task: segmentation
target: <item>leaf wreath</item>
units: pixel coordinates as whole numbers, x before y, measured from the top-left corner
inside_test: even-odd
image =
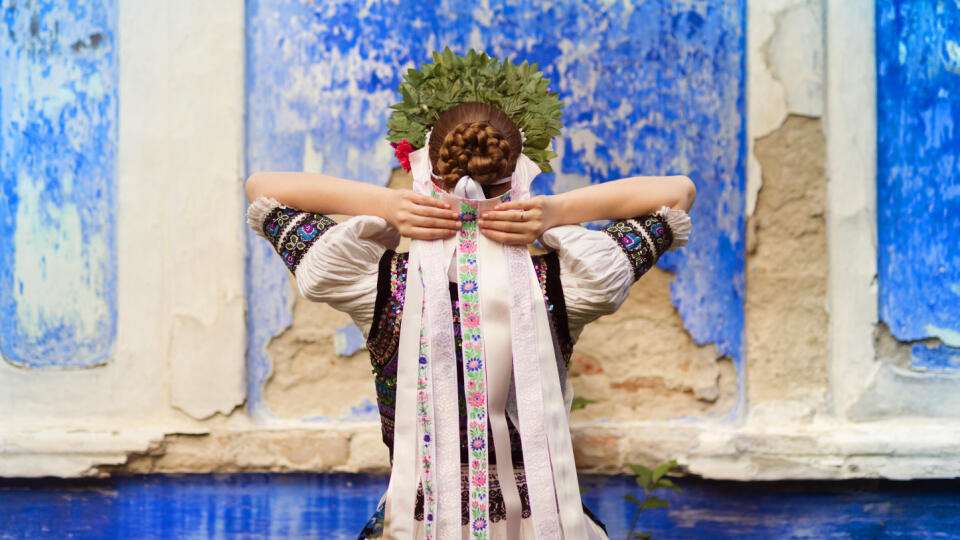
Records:
[[[471,49],[464,57],[456,55],[447,46],[442,53],[433,52],[433,63],[422,63],[420,70],[409,69],[398,87],[403,101],[391,106],[393,111],[387,124],[388,129],[387,140],[397,144],[406,139],[415,148],[422,148],[428,131],[442,113],[459,104],[469,102],[480,102],[495,106],[507,114],[525,136],[523,152],[545,172],[553,172],[548,160],[558,155],[549,148],[552,138],[559,135],[563,124],[560,120],[562,103],[558,94],[548,91],[550,79],[545,79],[535,63],[514,64],[508,58],[502,63],[497,59]]]

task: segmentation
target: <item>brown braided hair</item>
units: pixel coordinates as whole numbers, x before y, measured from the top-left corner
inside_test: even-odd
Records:
[[[490,183],[510,175],[516,160],[510,144],[499,130],[486,122],[460,123],[444,137],[436,164],[437,173],[441,176],[444,189],[450,190],[462,176],[469,176],[481,184]]]

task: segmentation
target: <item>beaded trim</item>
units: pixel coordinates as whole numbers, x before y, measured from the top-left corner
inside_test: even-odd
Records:
[[[669,248],[673,241],[673,234],[665,219],[657,214],[651,214],[631,219],[617,221],[601,230],[611,236],[626,256],[634,271],[635,281],[652,268],[662,254]]]

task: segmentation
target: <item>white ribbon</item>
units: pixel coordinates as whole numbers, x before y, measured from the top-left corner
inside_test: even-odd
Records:
[[[486,198],[481,184],[469,176],[461,176],[451,193],[457,197],[475,200],[481,200]],[[495,182],[488,185],[500,185],[511,181],[513,177],[508,177]]]
[[[397,538],[412,538],[414,527],[414,509],[417,485],[417,452],[416,373],[422,310],[423,292],[419,269],[419,252],[411,251],[408,261],[408,270],[399,346],[392,470],[386,496],[385,519],[390,529],[390,534]]]
[[[556,364],[557,352],[535,271],[526,248],[500,245],[480,234],[479,243],[481,323],[487,366],[487,399],[500,481],[512,537],[519,531],[520,500],[513,473],[504,409],[509,409],[511,377],[516,388],[517,427],[520,433],[534,528],[538,540],[580,539],[594,537],[582,510],[567,418]],[[413,537],[413,504],[421,473],[416,424],[416,379],[420,326],[427,325],[429,375],[433,391],[427,408],[435,414],[435,465],[437,496],[436,537],[445,540],[460,537],[461,495],[456,363],[453,348],[453,330],[448,281],[456,265],[448,269],[457,241],[412,241],[399,348],[393,468],[387,495],[387,527],[394,538]],[[522,154],[512,176],[497,183],[511,182],[513,201],[530,198],[529,186],[540,167]],[[410,155],[415,191],[430,195],[433,190],[427,144]],[[484,199],[482,186],[470,177],[462,177],[453,190],[453,198]],[[481,201],[481,210],[491,208],[498,200]]]
[[[428,263],[420,265],[424,272],[425,304],[427,331],[429,346],[428,368],[433,388],[432,401],[427,408],[434,412],[435,440],[435,464],[437,496],[436,537],[442,539],[460,538],[460,492],[461,488],[459,434],[459,412],[457,396],[457,370],[454,338],[452,333],[453,323],[448,286],[447,269],[436,262],[451,260],[445,254],[444,241],[415,241],[411,243],[411,253],[416,252],[420,254],[419,261]],[[430,193],[431,187],[429,158],[426,152],[414,152],[410,157],[415,179],[414,190],[420,193]],[[407,362],[416,362],[417,358],[409,359],[409,353]],[[398,390],[401,383],[398,372]],[[424,148],[428,148],[429,137]],[[399,442],[395,439],[395,448]]]

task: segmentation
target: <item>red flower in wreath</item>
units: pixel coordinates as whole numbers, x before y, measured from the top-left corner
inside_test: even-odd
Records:
[[[395,155],[402,167],[406,172],[410,172],[411,170],[409,155],[414,149],[409,141],[404,139],[397,143],[391,143],[391,145],[395,150]]]

